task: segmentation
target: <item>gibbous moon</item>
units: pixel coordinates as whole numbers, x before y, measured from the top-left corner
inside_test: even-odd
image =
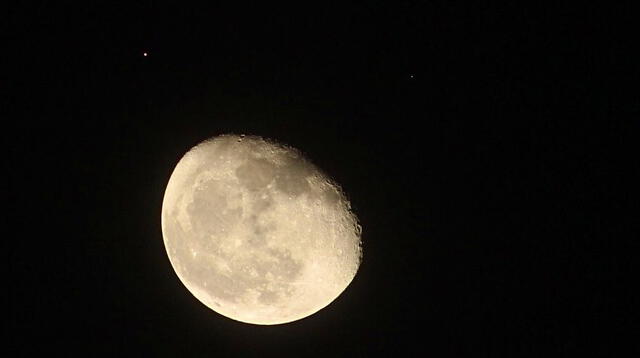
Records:
[[[229,318],[246,323],[268,325],[286,323],[307,317],[327,306],[343,292],[353,279],[359,267],[362,255],[360,227],[348,201],[339,186],[293,148],[252,136],[223,135],[200,143],[183,156],[175,168],[168,183],[163,202],[161,218],[164,243],[171,263],[180,280],[197,299],[213,310]]]

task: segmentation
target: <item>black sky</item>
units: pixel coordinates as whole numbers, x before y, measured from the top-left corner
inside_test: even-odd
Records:
[[[627,189],[637,181],[638,163],[632,145],[638,133],[638,61],[624,30],[626,10],[557,2],[552,6],[444,1],[369,2],[360,6],[321,3],[277,8],[271,5],[165,6],[151,1],[71,5],[42,1],[32,5],[9,6],[3,28],[9,44],[3,51],[3,137],[9,151],[6,176],[8,280],[4,295],[9,304],[4,322],[10,333],[7,357],[56,352],[69,356],[350,356],[535,357],[587,353],[601,357],[630,346],[639,335],[635,278],[631,279],[638,233],[629,223],[638,216],[638,203]],[[264,327],[242,324],[218,315],[199,303],[180,283],[167,258],[161,237],[160,210],[164,189],[177,160],[198,141],[223,133],[254,134],[295,146],[343,186],[363,227],[364,261],[354,281],[336,301],[313,316],[287,325]]]

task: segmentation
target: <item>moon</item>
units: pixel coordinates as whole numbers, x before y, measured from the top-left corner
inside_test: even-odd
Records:
[[[162,206],[161,223],[165,247],[171,264],[181,282],[202,303],[219,314],[241,322],[264,325],[282,324],[305,318],[324,308],[339,296],[354,279],[362,259],[361,228],[346,196],[338,185],[294,148],[255,136],[220,135],[207,140],[195,146],[180,159],[167,184]]]

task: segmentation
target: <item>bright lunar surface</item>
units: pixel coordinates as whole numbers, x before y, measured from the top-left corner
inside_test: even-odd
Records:
[[[341,294],[354,278],[362,257],[360,227],[348,201],[339,186],[308,161],[295,149],[256,137],[222,135],[198,144],[179,161],[169,180],[164,197],[161,218],[164,243],[171,263],[181,281],[196,298],[213,310],[231,319],[254,324],[280,324],[304,318],[325,307]]]

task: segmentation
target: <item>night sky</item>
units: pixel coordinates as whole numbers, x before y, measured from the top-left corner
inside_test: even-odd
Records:
[[[632,345],[640,336],[635,268],[637,241],[638,202],[627,188],[637,185],[638,158],[632,155],[639,128],[638,62],[623,29],[628,12],[604,7],[576,7],[562,0],[550,6],[509,3],[476,4],[454,1],[369,1],[361,6],[301,3],[297,8],[254,4],[199,7],[178,3],[169,7],[150,1],[72,5],[42,0],[30,5],[8,6],[1,36],[9,41],[2,51],[2,131],[9,158],[5,162],[5,257],[9,257],[3,292],[7,357],[59,352],[62,356],[163,357],[333,356],[531,357],[587,355],[606,356]],[[256,326],[233,321],[210,310],[189,293],[173,271],[164,248],[160,224],[161,204],[167,182],[179,158],[199,141],[224,133],[257,135],[292,145],[342,185],[363,228],[363,262],[353,282],[338,299],[315,315],[281,326]]]

